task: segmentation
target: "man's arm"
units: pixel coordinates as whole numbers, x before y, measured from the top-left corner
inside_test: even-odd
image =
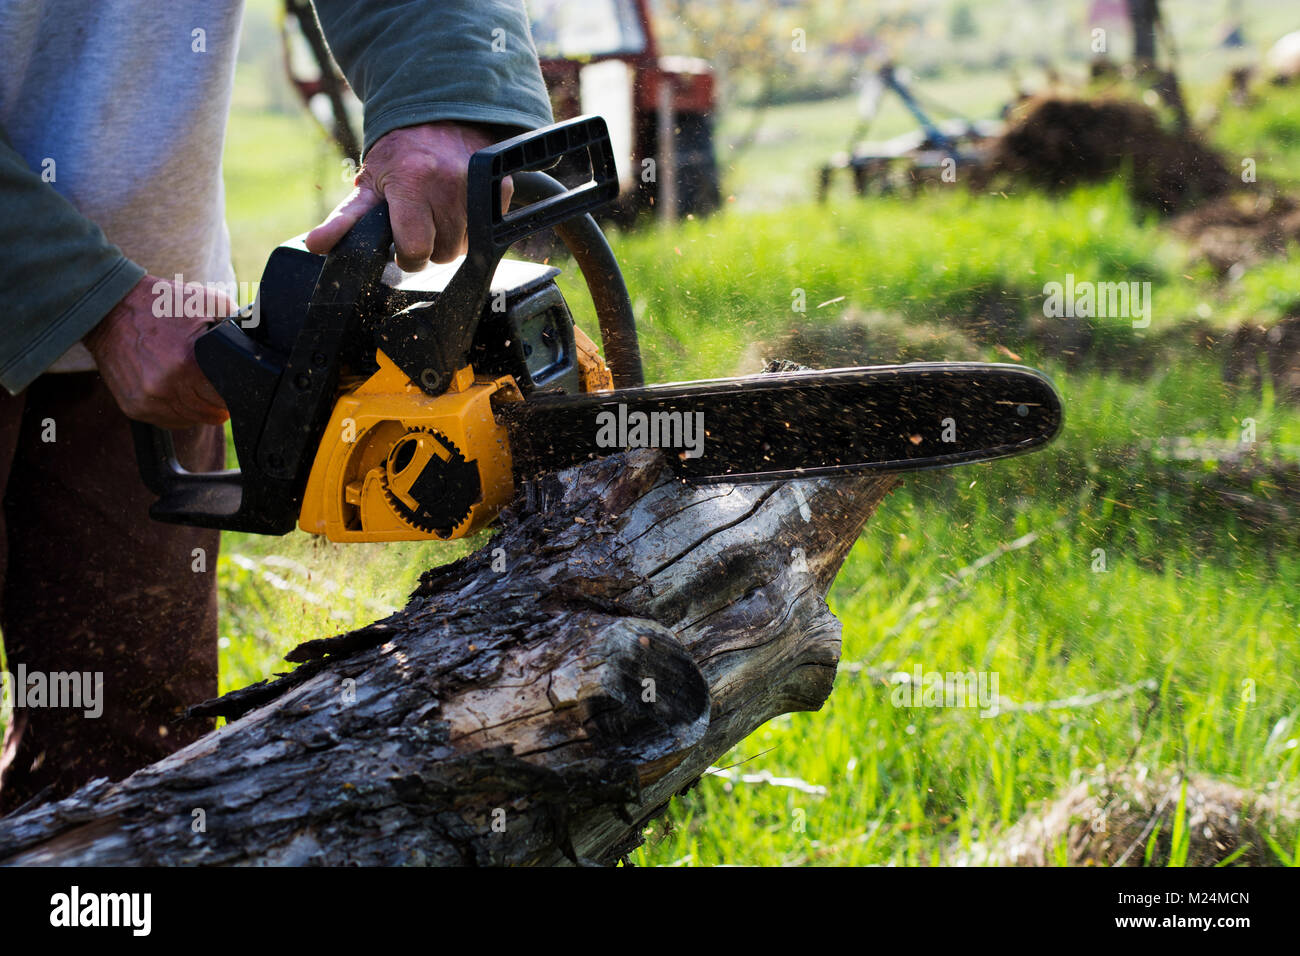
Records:
[[[159,317],[152,306],[159,293],[174,301],[173,282],[150,276],[106,239],[102,231],[29,167],[0,129],[0,250],[0,279],[5,315],[0,331],[0,383],[13,395],[24,389],[79,340],[85,342],[122,411],[130,417],[166,427],[183,427],[198,422],[220,423],[228,416],[221,400],[199,370],[193,356],[192,340],[208,326],[204,317]],[[235,306],[215,292],[208,297],[208,315],[225,315]]]
[[[145,270],[129,260],[103,236],[103,232],[27,165],[0,129],[0,250],[0,288],[3,292],[4,321],[0,328],[0,383],[12,394],[17,394],[90,331],[145,275]]]
[[[363,156],[382,136],[397,128],[438,121],[503,125],[520,131],[550,124],[551,112],[522,0],[314,0],[321,26],[333,54],[365,108]]]
[[[430,259],[444,263],[465,249],[465,185],[469,155],[513,132],[550,124],[552,113],[521,0],[405,0],[314,0],[323,31],[335,57],[365,107],[364,161],[353,193],[305,240],[312,252],[327,252],[367,210],[383,199],[388,200],[399,266],[411,272]],[[502,199],[509,201],[508,185]]]

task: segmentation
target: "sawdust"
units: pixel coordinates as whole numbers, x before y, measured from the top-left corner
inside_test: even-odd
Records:
[[[1224,381],[1262,398],[1264,380],[1271,380],[1276,401],[1300,406],[1300,305],[1295,305],[1272,327],[1251,323],[1242,324],[1228,331],[1225,341],[1223,372]]]
[[[887,313],[868,313],[850,307],[841,318],[828,322],[808,322],[789,328],[770,342],[756,343],[742,361],[743,368],[754,367],[758,360],[771,356],[782,356],[812,368],[830,368],[923,361],[971,361],[980,358],[980,348],[966,335],[956,328],[919,321],[909,321],[900,316]]]

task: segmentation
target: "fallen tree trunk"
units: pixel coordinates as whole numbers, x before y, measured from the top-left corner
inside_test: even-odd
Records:
[[[831,689],[839,656],[840,628],[823,598],[862,526],[894,480],[868,476],[749,485],[686,486],[672,478],[658,452],[634,451],[573,468],[524,487],[491,544],[461,561],[426,572],[403,611],[354,632],[301,645],[288,655],[298,669],[195,708],[231,721],[198,742],[116,784],[97,780],[70,797],[0,820],[0,863],[105,865],[613,863],[640,843],[643,826],[732,746],[776,714],[820,708]]]

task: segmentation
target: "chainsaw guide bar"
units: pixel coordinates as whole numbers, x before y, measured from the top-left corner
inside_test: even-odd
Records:
[[[627,447],[660,447],[677,476],[695,482],[746,482],[818,477],[851,472],[899,472],[944,467],[1017,455],[1042,446],[1056,436],[1062,421],[1061,404],[1048,378],[1033,370],[1011,364],[917,364],[790,372],[619,390],[614,393],[535,397],[529,402],[503,404],[517,476],[564,468]],[[610,432],[625,440],[611,444]]]

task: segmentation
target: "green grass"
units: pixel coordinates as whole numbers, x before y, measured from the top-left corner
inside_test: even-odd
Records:
[[[1012,315],[1005,333],[981,339],[986,358],[1005,361],[1000,344],[1050,371],[1066,399],[1067,428],[1052,449],[1028,457],[910,478],[886,500],[854,547],[828,599],[844,626],[843,667],[824,710],[774,719],[720,761],[733,779],[710,775],[651,827],[634,861],[645,864],[926,864],[947,861],[1087,775],[1139,766],[1193,771],[1293,796],[1300,763],[1299,557],[1293,528],[1254,528],[1209,498],[1188,494],[1187,468],[1156,461],[1148,447],[1164,435],[1232,441],[1251,417],[1263,449],[1300,445],[1300,414],[1273,401],[1226,389],[1210,357],[1173,349],[1144,374],[1110,375],[1088,365],[1070,371],[1023,344],[1023,326],[1041,314],[1043,284],[1069,273],[1097,281],[1151,281],[1154,299],[1152,327],[1136,331],[1124,319],[1100,324],[1114,348],[1136,350],[1188,319],[1271,321],[1300,299],[1289,261],[1260,265],[1236,282],[1219,285],[1170,234],[1132,207],[1119,184],[1086,188],[1057,200],[1033,194],[983,197],[941,188],[914,200],[837,198],[826,207],[809,206],[811,157],[837,147],[844,103],[804,106],[801,139],[758,144],[731,181],[739,199],[720,217],[613,237],[637,304],[649,377],[665,381],[752,371],[766,344],[794,325],[887,315],[903,322],[965,325],[971,312],[995,300]],[[401,603],[419,571],[481,544],[336,546],[295,533],[281,540],[226,534],[220,562],[223,690],[269,676],[293,644],[368,622]],[[308,120],[268,109],[246,88],[238,99],[226,156],[232,232],[241,278],[252,279],[273,243],[309,228],[346,188]],[[1005,699],[1024,704],[1119,690],[1096,704],[1040,710],[1007,708],[991,718],[966,709],[903,709],[892,706],[890,674],[917,666],[927,671],[993,671]],[[1289,104],[1270,100],[1260,116],[1223,118],[1216,140],[1247,143],[1270,163],[1287,163]],[[585,327],[593,325],[583,286],[570,267],[561,284]],[[1293,862],[1298,834],[1281,829],[1267,838],[1277,862]],[[1031,533],[1035,538],[948,587],[973,561]],[[741,773],[803,781],[807,787],[742,782]],[[746,201],[747,182],[792,206]],[[970,111],[994,98],[972,86]],[[795,289],[804,290],[807,312],[791,310]]]
[[[1118,560],[1105,575],[1090,573],[1091,554],[1070,530],[1046,536],[1030,549],[1009,554],[979,576],[969,590],[891,635],[908,604],[992,541],[977,524],[955,532],[945,516],[910,497],[890,500],[857,546],[831,596],[831,606],[845,622],[843,660],[864,665],[856,674],[844,667],[823,712],[787,716],[768,723],[721,763],[826,788],[824,797],[775,786],[732,784],[706,777],[698,789],[677,802],[667,824],[657,823],[637,862],[751,863],[930,864],[993,833],[1094,768],[1121,769],[1136,747],[1136,763],[1154,767],[1188,767],[1247,783],[1296,778],[1296,748],[1264,745],[1278,719],[1295,719],[1297,708],[1294,589],[1261,569],[1234,571],[1188,563],[1154,575],[1134,560]],[[887,676],[919,665],[925,670],[998,672],[1001,693],[1018,702],[1047,701],[1153,681],[1158,688],[1089,707],[982,717],[974,710],[899,709],[892,706]],[[1135,732],[1154,696],[1156,706],[1139,740]],[[1243,702],[1247,681],[1255,681],[1255,701]],[[804,809],[804,830],[796,828],[795,809]],[[1025,525],[1046,515],[1029,513]]]
[[[237,276],[241,282],[259,282],[266,258],[276,245],[315,226],[352,187],[344,177],[345,169],[332,144],[304,111],[280,112],[259,102],[251,80],[241,75],[237,88],[223,159],[232,252]]]
[[[1254,92],[1256,102],[1245,108],[1225,104],[1212,132],[1213,141],[1230,159],[1230,166],[1239,170],[1241,160],[1249,157],[1255,160],[1257,176],[1261,185],[1293,188],[1300,184],[1300,97],[1294,87],[1281,88],[1259,85]]]

